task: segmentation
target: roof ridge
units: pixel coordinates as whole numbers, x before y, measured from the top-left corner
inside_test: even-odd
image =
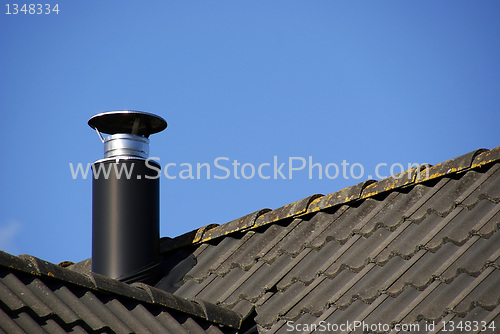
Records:
[[[287,219],[301,217],[308,214],[333,207],[376,196],[397,189],[401,189],[446,176],[460,173],[479,168],[500,161],[500,146],[490,150],[484,149],[478,149],[453,159],[447,160],[434,166],[424,164],[379,181],[368,180],[327,195],[316,194],[273,210],[267,208],[259,210],[242,217],[221,225],[213,224],[197,229],[174,238],[161,238],[161,253],[170,251],[187,245],[203,243],[232,233],[245,231]]]
[[[89,271],[88,273],[65,268],[29,255],[24,255],[16,256],[0,251],[0,267],[8,268],[10,270],[16,270],[35,277],[41,277],[61,281],[96,291],[113,294],[117,296],[134,299],[141,302],[166,308],[201,318],[214,323],[230,327],[237,328],[241,327],[241,317],[238,313],[205,301],[196,299],[185,299],[149,285],[142,283],[137,283],[129,284],[98,274]]]

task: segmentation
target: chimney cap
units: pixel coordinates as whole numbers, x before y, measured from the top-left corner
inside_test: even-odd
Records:
[[[163,131],[167,127],[167,123],[164,119],[157,115],[141,111],[127,110],[123,110],[119,111],[110,111],[98,114],[91,117],[88,122],[88,125],[99,132],[110,134],[131,134],[149,137],[149,135]]]

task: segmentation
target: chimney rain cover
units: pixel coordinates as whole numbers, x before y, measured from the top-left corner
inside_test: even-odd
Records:
[[[147,138],[149,135],[163,131],[167,126],[167,122],[159,116],[150,113],[139,111],[133,111],[125,110],[123,111],[111,111],[102,113],[95,115],[88,120],[88,125],[97,131],[109,134],[131,134],[144,136]]]
[[[98,114],[90,118],[88,122],[89,126],[95,129],[101,140],[104,144],[104,158],[117,158],[134,157],[147,159],[149,155],[149,135],[162,131],[167,127],[167,122],[159,116],[141,111],[126,111],[112,111]],[[110,136],[103,138],[100,132],[110,134]]]

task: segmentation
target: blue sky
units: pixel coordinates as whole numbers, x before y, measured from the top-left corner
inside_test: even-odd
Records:
[[[222,224],[262,208],[276,208],[316,193],[327,194],[368,179],[378,164],[438,163],[479,148],[492,149],[500,144],[499,125],[500,87],[500,2],[496,1],[232,1],[101,1],[64,0],[47,2],[61,11],[47,15],[9,14],[3,1],[0,16],[0,127],[0,249],[15,254],[29,254],[56,263],[64,260],[79,261],[91,257],[91,179],[73,178],[68,163],[90,163],[103,157],[102,144],[87,122],[92,115],[111,110],[141,110],[161,115],[170,124],[164,132],[151,136],[151,156],[160,157],[160,164],[177,163],[168,173],[178,175],[181,163],[210,163],[219,158],[233,173],[232,161],[256,166],[269,162],[264,170],[270,178],[235,179],[234,174],[225,179],[161,179],[161,235],[173,237],[211,223]],[[289,157],[310,159],[322,165],[362,164],[365,173],[331,179],[308,176],[308,165],[288,179]],[[284,164],[285,179],[272,177],[274,159]],[[221,170],[212,170],[214,175],[225,175]],[[380,173],[389,175],[388,166]]]

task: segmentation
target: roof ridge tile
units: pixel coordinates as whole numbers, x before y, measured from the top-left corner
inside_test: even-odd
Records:
[[[313,202],[308,209],[308,213],[314,212],[338,205],[343,204],[357,200],[361,198],[361,195],[364,189],[371,184],[378,181],[372,180],[368,180],[352,186],[347,187],[339,191],[332,193],[328,194]]]
[[[185,246],[185,245],[198,243],[202,238],[205,231],[211,229],[216,228],[219,224],[212,223],[183,234],[174,238],[164,237],[160,238],[160,252],[162,253],[176,249]]]
[[[309,206],[317,199],[325,196],[321,194],[315,194],[304,198],[301,200],[296,201],[276,209],[269,211],[258,217],[253,227],[254,228],[270,224],[277,221],[298,216],[305,213],[309,211]]]
[[[363,188],[360,198],[364,199],[365,198],[372,197],[379,194],[409,185],[414,183],[417,178],[422,175],[422,171],[425,171],[433,166],[426,164],[418,167],[414,167],[409,170],[400,173],[382,180],[374,182],[370,184]]]
[[[78,272],[61,267],[33,256],[23,254],[16,257],[16,256],[0,251],[0,263],[5,264],[10,263],[9,267],[36,276],[43,276],[61,279],[70,283],[95,289],[96,287],[93,278],[80,272]],[[9,255],[10,258],[4,262],[1,258]],[[21,263],[15,260],[18,259]]]
[[[211,225],[189,232],[174,239],[164,240],[162,246],[162,252],[166,252],[186,245],[206,242],[236,232],[240,232],[274,223],[284,219],[298,217],[322,210],[375,196],[390,191],[407,187],[448,175],[462,172],[472,169],[480,168],[488,164],[500,161],[500,145],[492,150],[478,149],[452,159],[447,160],[434,166],[427,164],[423,164],[382,180],[368,180],[326,195],[316,194],[273,210],[263,209],[221,225]],[[202,238],[194,238],[193,234],[198,235],[202,234]]]
[[[206,241],[235,232],[239,231],[243,231],[251,228],[254,226],[257,219],[264,214],[273,210],[265,208],[231,221],[222,225],[219,225],[210,229],[205,230],[200,240],[202,242]]]
[[[422,175],[421,173],[419,178],[415,180],[416,183],[425,181],[440,177],[448,174],[457,173],[464,170],[469,169],[472,165],[475,157],[484,152],[488,150],[485,149],[478,149],[467,153],[455,158],[447,160],[429,168],[425,170],[427,172]]]
[[[500,146],[490,150],[485,150],[475,157],[472,163],[471,168],[476,168],[484,166],[484,165],[499,161],[500,161]]]

